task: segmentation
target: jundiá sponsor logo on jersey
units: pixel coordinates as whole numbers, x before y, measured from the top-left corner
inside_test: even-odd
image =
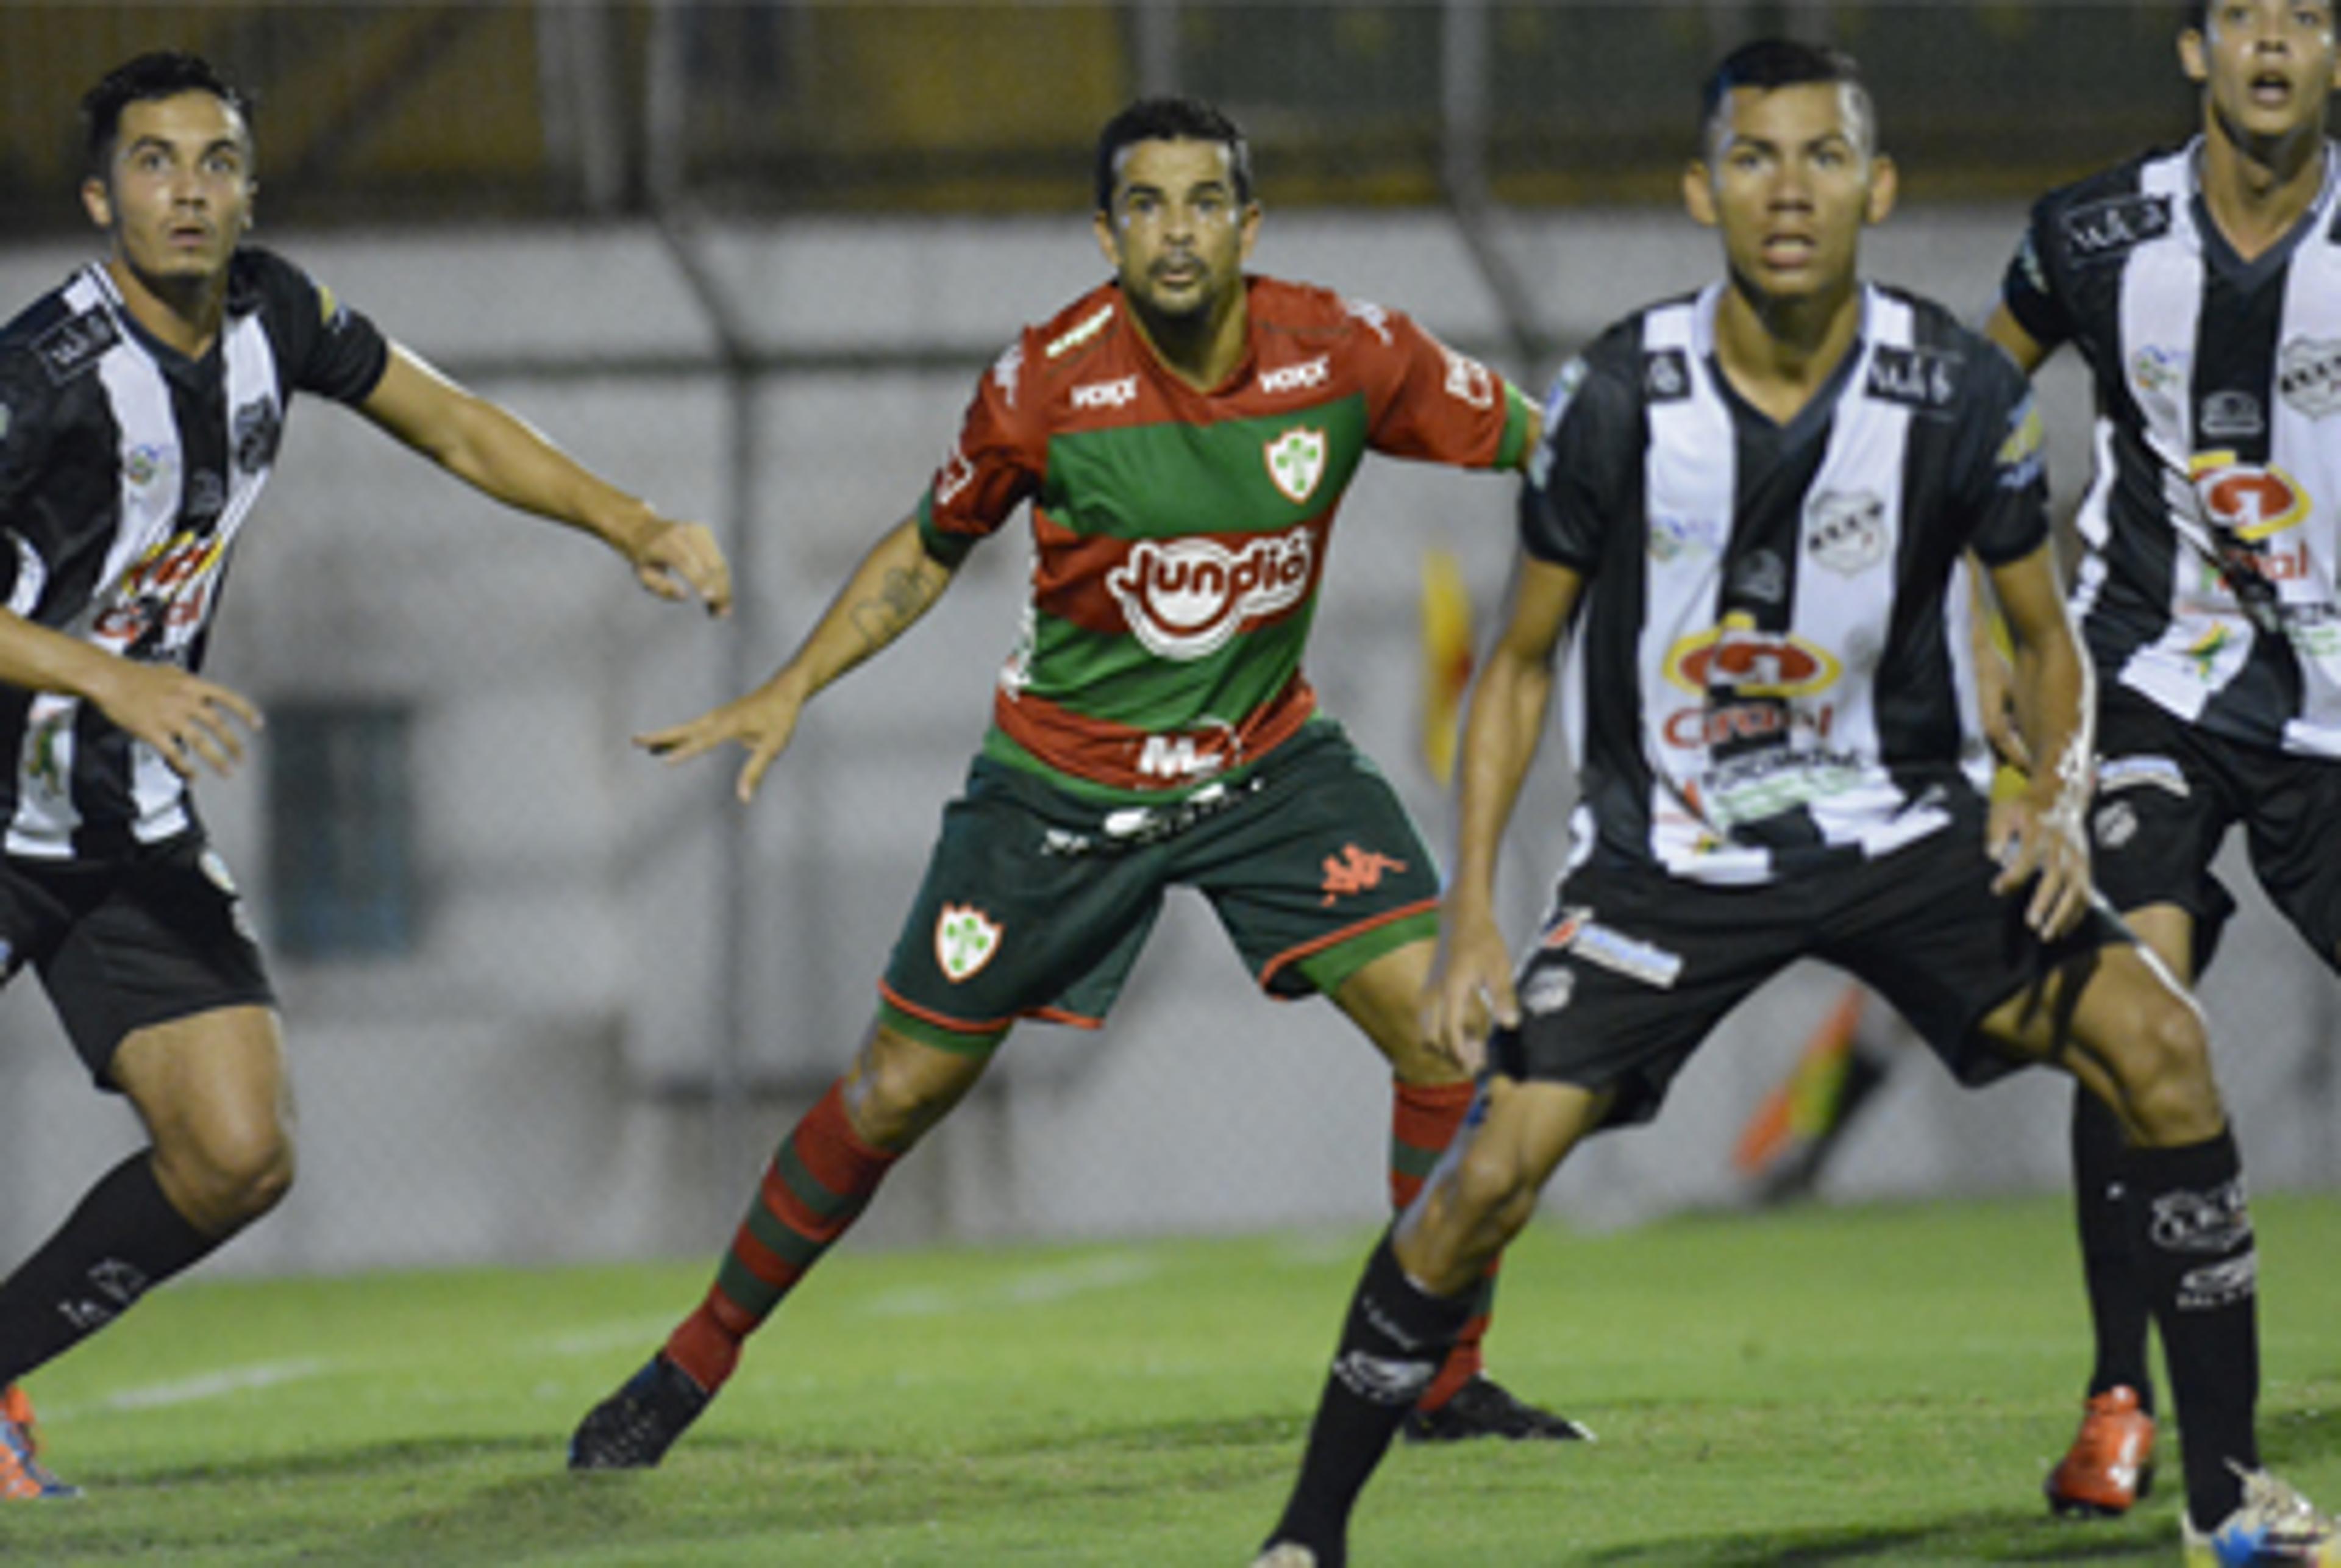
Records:
[[[1224,645],[1246,622],[1285,609],[1304,597],[1310,584],[1315,551],[1310,531],[1304,524],[1284,534],[1258,538],[1233,551],[1209,538],[1139,542],[1123,563],[1107,574],[1106,585],[1120,604],[1133,634],[1151,653],[1181,662],[1204,657]]]

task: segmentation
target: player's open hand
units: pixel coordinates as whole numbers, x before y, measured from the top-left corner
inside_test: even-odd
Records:
[[[643,588],[664,600],[678,601],[696,594],[712,615],[728,614],[732,593],[730,568],[711,530],[704,525],[660,518],[630,551],[629,558]]]
[[[1512,981],[1509,950],[1493,915],[1483,909],[1459,907],[1451,900],[1442,914],[1440,940],[1423,993],[1421,1023],[1424,1038],[1433,1050],[1474,1075],[1485,1066],[1487,1040],[1495,1026],[1513,1027],[1519,1021],[1519,1008]]]
[[[735,740],[750,753],[737,781],[735,794],[743,804],[752,801],[767,770],[788,744],[802,709],[802,699],[777,680],[684,724],[635,736],[633,744],[670,763],[684,762]]]
[[[89,694],[106,716],[130,735],[152,747],[178,775],[193,776],[198,759],[218,776],[227,777],[245,756],[242,730],[258,730],[263,723],[257,707],[238,693],[171,664],[138,663],[122,659],[114,661],[104,685]]]
[[[1993,805],[1987,832],[1987,850],[2001,867],[1992,884],[1992,892],[2005,897],[2034,883],[2025,915],[2027,925],[2043,939],[2055,939],[2071,931],[2085,913],[2090,895],[2088,849],[2077,810],[2044,807],[2028,794],[2001,801]]]

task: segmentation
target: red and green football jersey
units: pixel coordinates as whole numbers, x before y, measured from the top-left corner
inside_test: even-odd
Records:
[[[954,562],[1030,501],[1034,559],[1022,635],[1001,674],[987,754],[1080,788],[1139,794],[1188,788],[1251,763],[1296,731],[1316,706],[1300,665],[1339,502],[1367,451],[1466,466],[1510,466],[1519,462],[1531,414],[1497,374],[1441,345],[1405,316],[1316,287],[1248,278],[1249,348],[1240,365],[1220,387],[1200,393],[1162,366],[1131,321],[1118,285],[1109,282],[1018,339],[981,381],[960,435],[919,505],[923,541],[937,559]]]

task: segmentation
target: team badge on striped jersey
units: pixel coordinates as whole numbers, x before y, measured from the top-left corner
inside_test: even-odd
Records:
[[[1280,492],[1297,504],[1307,502],[1324,475],[1330,446],[1325,431],[1300,425],[1289,429],[1264,445],[1263,454],[1269,474]]]
[[[974,906],[946,904],[941,906],[935,929],[934,945],[937,960],[946,977],[954,984],[965,982],[984,968],[998,951],[1004,929]]]

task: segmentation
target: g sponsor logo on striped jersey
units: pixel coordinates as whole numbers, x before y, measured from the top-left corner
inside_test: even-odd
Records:
[[[1826,648],[1792,634],[1777,634],[1755,628],[1745,616],[1733,615],[1720,624],[1679,638],[1670,647],[1662,664],[1666,678],[1679,689],[1698,695],[1724,690],[1739,698],[1796,699],[1815,695],[1832,687],[1843,673],[1839,660]]]
[[[1305,524],[1283,534],[1257,537],[1233,551],[1209,538],[1139,541],[1123,563],[1109,573],[1105,583],[1121,606],[1131,632],[1149,651],[1167,659],[1185,661],[1206,657],[1230,641],[1246,622],[1286,609],[1305,596],[1312,578],[1315,544]]]
[[[2313,511],[2313,502],[2302,484],[2280,466],[2242,464],[2233,450],[2198,452],[2189,460],[2189,474],[2208,521],[2244,540],[2257,543],[2301,524]]]

